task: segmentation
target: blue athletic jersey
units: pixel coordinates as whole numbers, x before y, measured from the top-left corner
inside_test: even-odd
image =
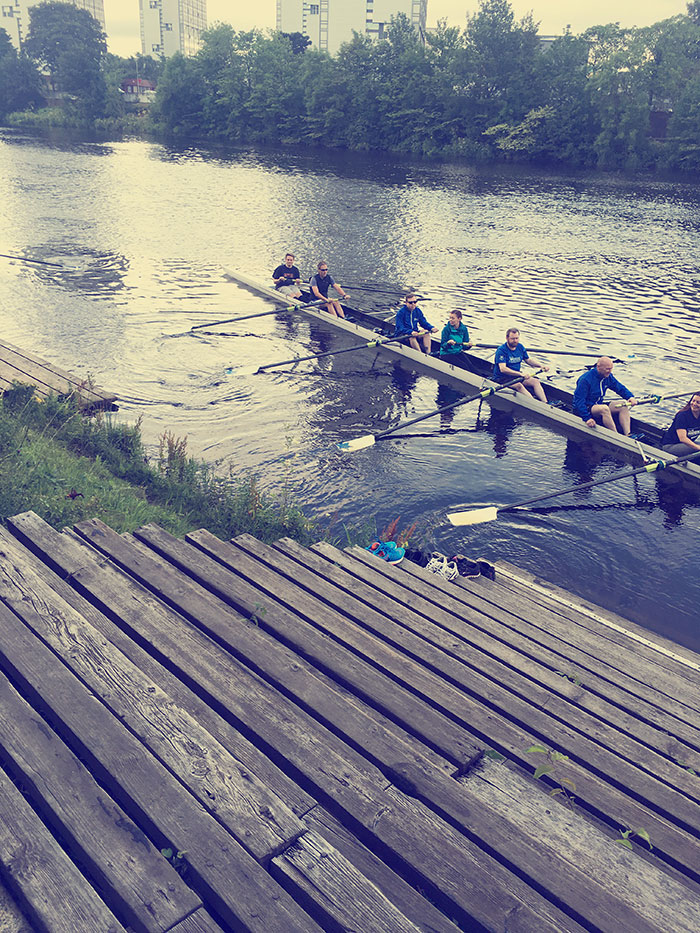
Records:
[[[521,363],[529,359],[529,353],[522,344],[518,343],[516,347],[511,349],[506,342],[497,349],[494,361],[494,369],[493,373],[494,377],[498,377],[502,375],[499,364],[504,363],[511,369],[520,372]]]

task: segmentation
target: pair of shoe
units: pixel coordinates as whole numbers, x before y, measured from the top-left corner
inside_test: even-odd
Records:
[[[397,546],[396,542],[391,541],[387,542],[382,542],[376,539],[372,544],[365,549],[384,561],[388,563],[397,564],[403,560],[405,552],[404,548]]]
[[[456,564],[460,576],[468,578],[474,578],[480,576],[481,572],[480,561],[472,560],[461,554],[453,555],[452,561]]]
[[[459,571],[457,565],[454,560],[448,561],[447,557],[439,552],[433,552],[432,556],[425,568],[428,571],[439,575],[449,582],[454,580],[459,575]]]

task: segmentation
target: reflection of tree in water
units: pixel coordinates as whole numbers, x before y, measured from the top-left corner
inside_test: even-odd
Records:
[[[565,480],[570,481],[570,485],[581,484],[590,482],[597,478],[603,478],[606,473],[598,470],[602,465],[615,464],[618,468],[622,468],[624,464],[614,458],[600,445],[578,442],[568,437],[566,444],[563,467],[563,475]],[[586,497],[591,494],[591,490],[583,490],[574,494],[578,497]]]
[[[511,412],[492,409],[485,426],[486,431],[493,437],[493,449],[498,460],[507,454],[507,442],[518,423]]]
[[[445,406],[453,404],[463,397],[463,393],[443,384],[439,384],[436,399],[436,407],[441,408]],[[450,427],[455,416],[456,409],[450,409],[440,414],[440,425],[441,429],[446,429]]]
[[[658,506],[665,514],[664,526],[669,529],[681,525],[685,509],[689,506],[698,506],[700,502],[700,492],[695,484],[692,488],[689,481],[684,481],[681,477],[661,471],[655,474]]]

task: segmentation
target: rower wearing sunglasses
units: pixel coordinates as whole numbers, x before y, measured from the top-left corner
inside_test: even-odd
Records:
[[[397,311],[395,321],[395,337],[408,337],[408,342],[413,349],[420,351],[419,338],[422,344],[423,353],[429,354],[431,350],[431,334],[437,332],[438,328],[431,325],[426,319],[422,311],[417,304],[417,295],[410,293],[404,298],[404,305]]]

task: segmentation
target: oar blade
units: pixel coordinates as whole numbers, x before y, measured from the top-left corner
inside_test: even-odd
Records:
[[[337,444],[337,448],[342,451],[355,451],[371,447],[375,444],[375,435],[367,435],[362,437],[340,442]]]
[[[497,507],[485,507],[480,509],[458,512],[448,513],[448,518],[451,523],[456,526],[467,526],[490,522],[496,520],[498,511]]]
[[[256,364],[245,366],[232,366],[226,368],[225,373],[229,375],[242,376],[248,376],[257,374],[260,370],[260,366]]]

